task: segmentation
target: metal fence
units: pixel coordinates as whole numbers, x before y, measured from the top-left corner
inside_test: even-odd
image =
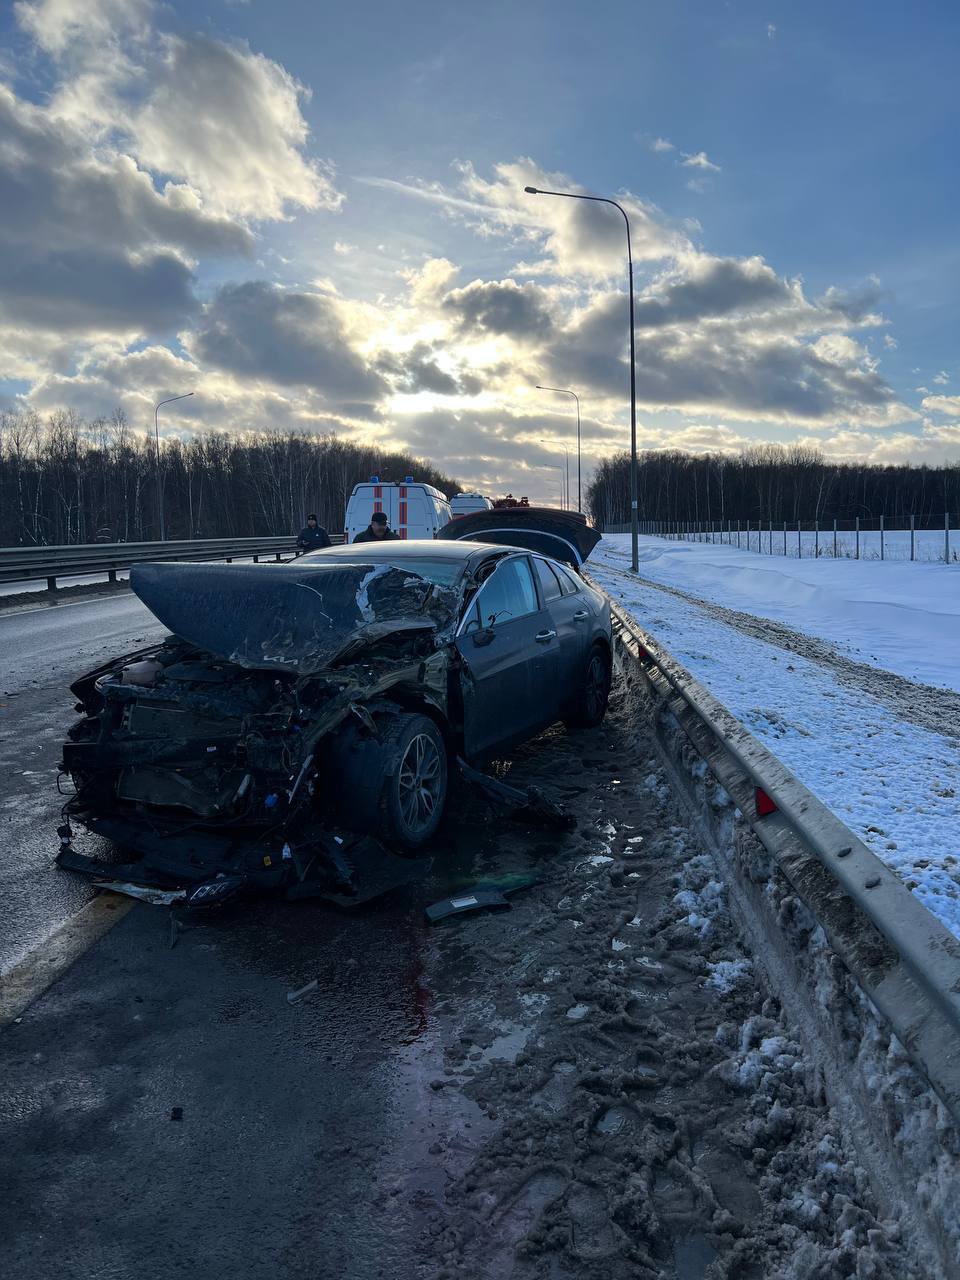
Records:
[[[236,559],[271,559],[278,560],[298,554],[293,535],[281,537],[183,540],[129,543],[77,544],[54,546],[24,546],[0,548],[0,583],[15,583],[46,580],[47,590],[56,591],[58,579],[105,574],[110,582],[117,581],[117,573],[139,563],[165,561],[225,561],[229,563]],[[343,544],[344,534],[330,535],[334,544]]]
[[[639,521],[640,534],[673,540],[727,545],[756,553],[799,558],[823,558],[941,562],[960,562],[960,523],[956,514],[945,513],[937,516],[879,517],[859,517],[845,521],[780,522],[764,521]],[[630,533],[630,524],[605,526],[604,534]]]

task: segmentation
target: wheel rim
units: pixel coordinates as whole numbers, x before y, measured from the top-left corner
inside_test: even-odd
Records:
[[[606,665],[599,654],[594,654],[588,666],[585,694],[585,700],[589,715],[594,718],[602,712],[606,685]]]
[[[419,833],[431,824],[442,800],[443,780],[442,764],[439,749],[431,737],[426,734],[419,734],[411,740],[402,758],[398,776],[400,808],[404,821],[411,833]]]

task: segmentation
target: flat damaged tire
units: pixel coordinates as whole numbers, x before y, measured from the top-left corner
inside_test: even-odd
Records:
[[[610,655],[601,644],[595,643],[591,649],[586,662],[580,688],[570,712],[564,718],[564,722],[570,729],[586,729],[598,726],[604,719],[610,692],[612,668]]]
[[[379,805],[381,838],[394,848],[410,851],[418,849],[435,835],[445,811],[449,783],[446,745],[438,727],[429,717],[419,714],[409,714],[396,717],[384,726],[382,734],[385,767]]]
[[[364,732],[359,725],[349,724],[329,741],[321,766],[327,776],[327,800],[336,819],[353,832],[375,835],[397,852],[413,852],[431,839],[439,827],[448,798],[449,782],[448,756],[442,732],[430,717],[416,712],[374,712],[376,736]]]

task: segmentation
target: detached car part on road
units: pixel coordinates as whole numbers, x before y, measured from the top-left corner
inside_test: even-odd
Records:
[[[287,565],[150,564],[133,568],[130,582],[137,595],[173,633],[161,644],[106,664],[73,684],[81,716],[63,749],[63,768],[77,787],[64,814],[138,855],[138,861],[110,869],[116,878],[165,886],[195,886],[194,897],[213,902],[243,887],[285,890],[288,895],[372,896],[361,872],[373,868],[373,891],[387,887],[376,841],[410,854],[434,837],[444,812],[455,760],[483,763],[561,719],[572,726],[595,726],[605,714],[611,671],[611,621],[608,600],[557,560],[504,545],[427,541],[326,549]],[[60,856],[63,865],[103,876],[108,864],[73,851],[69,830]]]

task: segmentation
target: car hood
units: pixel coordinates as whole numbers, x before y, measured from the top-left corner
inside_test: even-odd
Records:
[[[341,656],[394,634],[434,631],[438,642],[454,632],[461,599],[461,587],[440,587],[399,565],[365,563],[360,553],[355,563],[297,565],[218,565],[186,563],[136,564],[129,575],[132,589],[157,618],[175,634],[206,651],[246,668],[280,670],[299,675],[315,675]]]
[[[480,511],[456,518],[441,529],[436,537],[447,540],[470,540],[519,547],[552,557],[579,569],[600,540],[601,535],[587,524],[582,515],[554,508],[517,507]]]

